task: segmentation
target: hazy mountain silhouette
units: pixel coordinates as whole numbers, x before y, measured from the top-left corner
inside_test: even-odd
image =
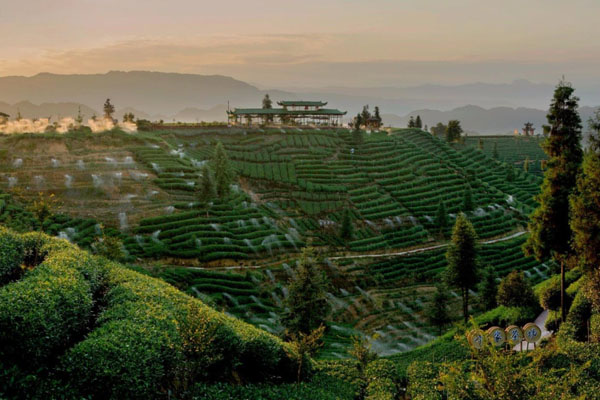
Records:
[[[211,76],[137,71],[127,72],[112,71],[105,74],[81,75],[62,75],[43,73],[30,77],[0,77],[0,100],[11,103],[27,100],[33,103],[58,102],[75,102],[101,109],[106,98],[110,98],[116,107],[132,107],[150,114],[171,115],[189,106],[209,108],[219,104],[227,104],[228,99],[235,104],[244,105],[256,104],[260,102],[262,93],[254,86],[229,77],[215,75]]]
[[[542,125],[547,124],[546,111],[532,108],[522,108],[498,107],[487,109],[472,105],[468,105],[448,111],[425,109],[413,111],[403,116],[391,114],[382,114],[384,124],[399,127],[407,126],[410,117],[420,115],[423,123],[431,127],[439,122],[446,123],[450,120],[455,119],[459,120],[466,131],[484,134],[510,134],[516,129],[521,130],[525,122],[532,122],[536,128],[536,132],[541,132]],[[585,128],[587,129],[587,121],[592,116],[595,108],[584,106],[579,110]]]
[[[125,72],[113,71],[105,74],[75,75],[62,75],[43,73],[30,77],[0,77],[0,111],[14,116],[18,107],[23,117],[76,116],[79,104],[85,119],[101,114],[103,102],[109,97],[118,111],[114,114],[119,120],[124,112],[133,112],[137,118],[168,121],[175,120],[190,122],[201,121],[225,121],[228,101],[230,107],[260,107],[263,94],[269,93],[274,102],[283,99],[316,99],[328,101],[330,107],[348,111],[347,122],[367,104],[380,107],[386,124],[405,127],[409,116],[419,114],[429,126],[452,119],[460,119],[465,130],[483,133],[509,133],[529,121],[538,127],[545,122],[545,110],[552,96],[554,86],[519,80],[506,84],[476,83],[452,86],[429,85],[401,88],[388,87],[372,88],[346,88],[342,87],[310,88],[293,88],[289,91],[274,89],[264,90],[227,76],[168,73],[139,71]],[[583,89],[576,94],[591,93],[593,88]],[[584,122],[590,113],[583,108]]]

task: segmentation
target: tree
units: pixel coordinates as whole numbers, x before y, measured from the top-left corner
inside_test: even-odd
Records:
[[[410,118],[408,124],[408,128],[414,128],[415,126],[415,121],[413,116],[410,116]]]
[[[295,276],[291,279],[288,289],[288,296],[285,300],[285,309],[282,319],[283,324],[290,335],[302,333],[307,334],[322,324],[329,310],[329,305],[326,295],[326,279],[315,258],[314,250],[311,247],[303,249]]]
[[[78,126],[82,126],[81,125],[83,122],[83,116],[81,112],[81,106],[78,107],[78,112],[77,116],[75,120]]]
[[[469,290],[474,288],[478,281],[477,236],[472,224],[468,220],[464,213],[460,213],[457,218],[453,229],[452,238],[446,254],[448,265],[445,276],[445,280],[448,285],[460,289],[462,293],[463,312],[465,324],[468,320]]]
[[[369,105],[365,105],[363,108],[361,115],[361,120],[364,125],[368,124],[369,121],[371,117],[371,114],[369,110]]]
[[[420,115],[417,115],[417,116],[414,123],[414,127],[417,128],[422,129],[423,123],[422,125],[422,121]]]
[[[483,151],[484,147],[484,144],[483,139],[479,138],[478,143],[478,149],[482,151]]]
[[[529,172],[529,166],[530,162],[529,157],[526,157],[523,164],[523,171],[527,173]]]
[[[27,210],[31,212],[36,218],[39,224],[40,231],[41,229],[42,231],[44,222],[54,214],[54,212],[58,207],[58,203],[56,199],[54,194],[46,195],[42,192],[39,192],[37,198],[32,203],[27,206]]]
[[[589,138],[590,149],[597,152],[600,151],[600,108],[595,111],[594,116],[589,119],[588,122],[589,130],[589,134],[588,138]]]
[[[499,305],[510,307],[535,306],[536,300],[532,287],[526,278],[523,272],[512,270],[500,283],[497,293],[497,301]]]
[[[360,130],[361,125],[364,125],[362,124],[366,122],[364,121],[363,121],[361,113],[358,113],[354,119],[353,122],[353,126],[355,130]]]
[[[265,109],[272,109],[272,101],[270,98],[269,94],[265,94],[265,95],[262,102],[262,108]],[[269,114],[267,114],[265,118],[266,121],[268,122],[272,122],[273,120],[273,115]]]
[[[451,322],[448,305],[450,299],[447,293],[447,288],[441,285],[438,285],[432,299],[425,312],[428,321],[432,325],[438,328],[439,335],[441,335],[444,327]]]
[[[462,211],[465,212],[472,211],[474,208],[473,196],[472,191],[470,185],[465,188],[462,207]]]
[[[349,209],[347,208],[346,208],[342,217],[340,232],[340,236],[343,240],[347,241],[351,239],[352,239],[353,234],[353,230],[352,217]]]
[[[104,104],[103,108],[104,112],[104,118],[112,120],[112,115],[115,111],[115,109],[113,105],[111,104],[110,99],[107,99]]]
[[[431,133],[436,136],[438,137],[442,137],[445,134],[447,126],[440,122],[439,121],[436,125],[431,128]]]
[[[229,194],[230,190],[230,186],[233,180],[234,174],[229,162],[229,159],[222,143],[218,142],[215,149],[211,167],[214,173],[216,193],[218,197],[222,198]]]
[[[499,156],[497,142],[494,142],[492,157],[496,160],[500,159],[499,158]]]
[[[126,122],[133,123],[135,119],[135,115],[131,112],[127,113],[126,112],[123,116],[123,121]]]
[[[216,190],[213,177],[213,174],[207,164],[204,164],[201,169],[200,186],[199,184],[200,196],[200,200],[204,202],[208,202],[208,201],[216,196]]]
[[[443,200],[439,202],[435,220],[436,224],[439,228],[441,234],[444,236],[449,223],[447,211],[445,205],[444,201]]]
[[[497,286],[496,275],[492,267],[488,267],[483,275],[483,278],[480,286],[479,295],[483,306],[485,311],[487,311],[497,307]]]
[[[19,121],[23,118],[22,117],[19,107],[17,110],[16,121]]]
[[[577,179],[576,189],[570,198],[570,210],[571,214],[570,227],[573,233],[573,247],[577,254],[579,261],[586,271],[591,272],[600,268],[600,154],[596,151],[590,150],[585,154],[582,166],[582,170]]]
[[[524,246],[524,250],[527,255],[533,255],[536,259],[541,261],[552,257],[561,263],[561,320],[566,321],[565,282],[565,264],[572,257],[572,250],[570,244],[573,238],[573,232],[570,225],[569,197],[576,185],[577,175],[579,171],[583,154],[580,143],[582,126],[580,117],[578,113],[578,98],[573,96],[574,90],[569,83],[561,81],[556,88],[547,118],[549,125],[549,135],[543,147],[549,158],[547,163],[541,190],[536,199],[539,205],[532,214],[528,227],[530,234]]]
[[[450,120],[447,127],[446,128],[446,140],[451,143],[452,142],[457,142],[460,138],[460,137],[463,132],[463,131],[460,125],[460,121],[456,120]]]
[[[302,376],[304,361],[313,356],[322,345],[322,337],[325,331],[325,327],[322,323],[319,327],[306,334],[301,332],[292,334],[290,343],[295,352],[295,354],[298,358],[297,382],[300,383]]]
[[[374,117],[377,122],[377,128],[380,128],[382,125],[382,118],[380,114],[380,111],[379,106],[375,106],[374,111]]]

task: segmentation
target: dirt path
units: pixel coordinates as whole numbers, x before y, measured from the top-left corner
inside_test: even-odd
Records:
[[[350,259],[373,258],[377,258],[393,256],[401,256],[424,252],[438,249],[447,247],[449,244],[443,244],[439,245],[419,248],[414,249],[405,251],[388,253],[374,254],[353,255],[341,256],[329,257],[330,260]],[[522,231],[507,236],[491,240],[483,241],[478,242],[484,244],[491,244],[509,240],[523,235],[527,233],[526,231]]]

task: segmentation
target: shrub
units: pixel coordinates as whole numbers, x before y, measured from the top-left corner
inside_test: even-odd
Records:
[[[399,391],[396,379],[395,367],[392,361],[385,359],[382,359],[371,362],[366,369],[367,386],[365,392],[365,400],[391,400],[396,399],[399,395]]]
[[[5,228],[0,227],[0,286],[18,277],[22,271],[20,267],[24,259],[23,245],[20,239],[12,232]]]
[[[497,300],[500,305],[511,307],[518,307],[523,306],[528,307],[535,306],[537,303],[532,289],[529,283],[526,279],[523,272],[519,272],[514,270],[502,280],[498,288]]]

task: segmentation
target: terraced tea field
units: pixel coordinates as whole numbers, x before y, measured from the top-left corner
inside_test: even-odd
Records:
[[[12,150],[0,152],[0,186],[15,203],[27,203],[42,193],[56,195],[61,212],[45,224],[46,231],[86,247],[105,230],[121,237],[130,261],[148,265],[156,259],[166,266],[160,277],[188,293],[276,334],[283,330],[279,319],[300,248],[310,244],[323,254],[325,269],[331,283],[327,294],[332,309],[323,358],[343,358],[351,335],[361,332],[372,337],[373,345],[382,355],[405,351],[430,341],[438,333],[428,325],[424,312],[446,263],[443,248],[398,256],[386,255],[412,249],[440,246],[445,242],[458,212],[465,212],[474,225],[482,244],[481,251],[483,264],[492,266],[500,277],[515,269],[522,270],[535,282],[547,275],[549,267],[523,257],[520,248],[526,235],[491,243],[492,239],[510,237],[523,231],[541,180],[537,173],[524,173],[517,158],[534,150],[525,150],[507,163],[492,159],[488,141],[482,151],[470,145],[454,147],[420,130],[407,129],[357,134],[346,129],[326,130],[273,129],[245,131],[238,129],[175,130],[138,134],[113,132],[103,136],[52,135],[0,137],[2,148]],[[237,176],[229,196],[206,203],[199,201],[200,168],[211,159],[217,141],[223,143]],[[340,224],[345,209],[350,211],[355,234],[348,242],[339,238]],[[442,202],[447,210],[448,225],[442,230],[436,215]],[[511,138],[500,138],[499,151],[508,154]],[[13,206],[1,207],[3,218],[12,218]],[[451,307],[458,309],[458,295],[452,295]],[[375,258],[344,258],[358,255],[383,255]]]
[[[541,161],[547,159],[547,155],[542,150],[541,145],[544,139],[539,137],[509,136],[472,136],[465,139],[465,145],[468,147],[478,148],[480,139],[483,144],[483,152],[487,155],[493,157],[494,147],[496,147],[499,161],[505,162],[515,166],[521,169],[525,160],[529,158],[529,172],[542,177]]]

